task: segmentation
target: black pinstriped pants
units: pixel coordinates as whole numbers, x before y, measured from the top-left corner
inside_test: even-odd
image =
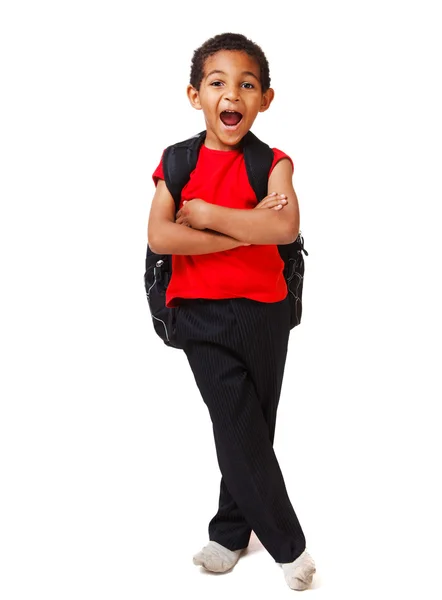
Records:
[[[276,562],[284,563],[293,561],[306,549],[305,537],[290,501],[273,447],[277,408],[282,384],[289,334],[289,306],[288,299],[275,303],[264,303],[242,298],[222,300],[183,300],[177,314],[177,333],[212,421],[217,457],[222,476],[218,512],[209,523],[209,538],[232,550],[247,547],[252,529]]]

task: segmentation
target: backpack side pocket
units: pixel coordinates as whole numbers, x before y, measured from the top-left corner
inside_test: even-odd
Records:
[[[146,294],[155,332],[163,340],[166,345],[178,348],[176,340],[176,309],[166,307],[166,292],[170,278],[170,256],[156,255],[151,254],[146,261],[146,267],[144,279]]]
[[[302,251],[298,249],[296,257],[290,257],[287,262],[287,273],[286,280],[289,294],[290,308],[290,327],[291,329],[300,324],[302,315],[302,297],[304,273],[305,266]]]

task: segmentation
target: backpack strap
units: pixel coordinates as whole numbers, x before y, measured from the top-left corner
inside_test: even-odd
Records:
[[[270,169],[273,162],[274,156],[272,149],[265,143],[260,140],[250,131],[243,138],[242,143],[246,168],[249,181],[259,202],[268,195],[268,182]]]
[[[174,199],[177,211],[180,203],[182,190],[190,178],[190,175],[195,168],[197,163],[200,148],[206,136],[206,131],[204,131],[182,142],[167,147],[163,155],[162,163],[166,186]]]

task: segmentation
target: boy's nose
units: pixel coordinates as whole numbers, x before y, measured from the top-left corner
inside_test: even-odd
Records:
[[[231,89],[226,89],[224,96],[225,100],[231,102],[237,102],[239,99],[239,92],[237,88],[229,88]]]

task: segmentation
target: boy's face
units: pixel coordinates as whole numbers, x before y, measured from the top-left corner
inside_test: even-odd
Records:
[[[230,150],[236,148],[244,136],[250,129],[258,113],[267,110],[275,94],[271,88],[263,94],[260,81],[260,70],[257,61],[242,51],[226,51],[222,50],[209,57],[205,62],[203,77],[199,91],[188,85],[188,97],[193,107],[203,111],[206,123],[207,134],[205,142],[207,147],[220,150]]]

